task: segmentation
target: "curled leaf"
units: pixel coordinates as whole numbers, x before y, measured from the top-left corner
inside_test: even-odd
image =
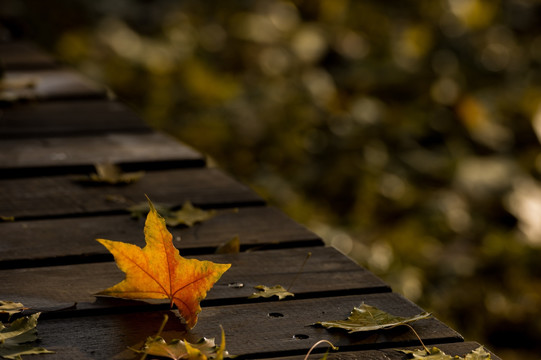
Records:
[[[483,346],[481,346],[471,352],[464,357],[456,356],[452,356],[444,353],[443,351],[436,347],[429,349],[428,352],[425,350],[397,350],[409,355],[409,358],[414,359],[444,360],[490,360],[491,358],[490,354],[485,350]]]
[[[316,324],[329,328],[339,328],[350,331],[349,333],[387,329],[406,324],[419,320],[427,318],[431,316],[431,314],[424,312],[411,317],[402,317],[389,314],[375,307],[363,303],[358,307],[354,307],[354,308],[346,320],[338,320],[317,322]]]
[[[284,287],[280,285],[276,285],[272,287],[268,287],[264,285],[258,285],[253,288],[260,290],[260,291],[254,293],[248,297],[249,299],[262,297],[267,298],[274,296],[278,296],[279,300],[281,300],[288,296],[294,296],[293,293],[287,291]]]
[[[37,330],[36,332],[37,320],[40,314],[40,312],[29,316],[22,317],[14,321],[6,327],[0,322],[0,356],[7,359],[21,359],[21,355],[52,353],[53,352],[40,347],[36,347],[31,343],[37,340]]]
[[[27,308],[21,303],[14,302],[10,301],[1,301],[0,299],[0,314],[7,314],[10,316],[17,313],[21,312]]]

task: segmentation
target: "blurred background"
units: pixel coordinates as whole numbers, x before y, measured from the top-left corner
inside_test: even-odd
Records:
[[[392,285],[392,287],[462,333],[469,340],[479,341],[506,359],[540,358],[541,348],[541,2],[534,0],[295,0],[210,1],[188,0],[61,0],[40,1],[1,0],[0,9],[3,19],[24,18],[17,30],[72,67],[105,84],[154,126],[207,154],[212,162],[247,184],[279,208]]]

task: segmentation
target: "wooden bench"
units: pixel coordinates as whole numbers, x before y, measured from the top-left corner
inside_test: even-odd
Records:
[[[38,326],[40,345],[56,352],[39,357],[46,359],[85,359],[140,358],[126,347],[137,347],[158,330],[168,306],[130,301],[96,299],[93,294],[123,279],[110,254],[94,239],[103,238],[143,245],[143,220],[132,219],[126,208],[145,201],[145,193],[155,202],[178,207],[188,200],[198,207],[219,210],[218,216],[195,226],[169,228],[182,255],[233,264],[202,302],[203,310],[194,329],[186,332],[177,320],[169,320],[162,334],[166,338],[186,338],[192,342],[202,337],[220,339],[220,324],[225,329],[228,352],[243,358],[279,358],[301,359],[318,340],[326,339],[341,349],[328,355],[330,359],[405,359],[406,355],[393,349],[422,347],[414,333],[405,326],[390,330],[354,334],[310,326],[317,321],[345,319],[353,308],[364,302],[396,315],[409,317],[423,311],[418,306],[391,290],[387,284],[334,249],[326,246],[320,238],[265,202],[250,189],[219,169],[207,167],[203,155],[166,135],[153,131],[132,111],[120,102],[108,99],[105,88],[89,81],[80,74],[60,67],[51,57],[26,42],[0,44],[0,60],[4,58],[7,78],[33,78],[37,85],[20,92],[21,99],[0,108],[0,215],[14,217],[14,221],[0,222],[0,300],[18,301],[30,308],[26,313],[42,311]],[[464,342],[461,335],[434,317],[413,323],[413,327],[427,346],[437,346],[448,354],[463,356],[480,345],[474,342]],[[140,181],[124,186],[105,185],[91,186],[74,181],[74,175],[89,174],[97,163],[116,163],[126,171],[146,171]],[[247,299],[257,285],[289,285],[299,273],[291,289],[295,296],[279,301],[276,297],[262,300]],[[240,238],[242,252],[233,254],[214,254],[215,249],[236,235]],[[300,267],[309,252],[313,254],[300,273]]]

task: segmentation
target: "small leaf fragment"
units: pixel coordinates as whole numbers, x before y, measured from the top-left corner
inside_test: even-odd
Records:
[[[0,216],[0,222],[11,222],[15,221],[15,217],[13,216]]]
[[[186,201],[183,206],[180,210],[171,212],[168,217],[165,218],[167,225],[175,227],[176,226],[183,224],[189,227],[193,226],[194,224],[202,222],[210,219],[216,215],[216,210],[210,210],[206,211],[202,209],[193,206],[193,205],[190,201]]]
[[[141,179],[144,175],[144,171],[132,172],[128,172],[124,173],[121,168],[114,164],[108,163],[102,163],[98,164],[95,164],[96,173],[93,173],[87,176],[74,177],[74,180],[83,183],[95,183],[99,184],[122,185],[129,184],[137,181]]]
[[[348,318],[345,320],[323,321],[315,323],[328,328],[339,328],[350,331],[349,333],[387,329],[406,324],[419,320],[427,318],[431,316],[431,314],[424,312],[411,317],[402,317],[389,314],[375,307],[363,303],[358,307],[354,307]]]
[[[53,352],[40,347],[36,347],[32,344],[28,344],[38,339],[36,330],[37,322],[40,313],[36,313],[29,316],[22,317],[14,321],[6,327],[0,322],[0,356],[7,359],[21,359],[21,355],[32,354],[53,353]]]
[[[218,246],[215,252],[217,254],[228,254],[239,253],[240,251],[240,241],[239,236],[235,236],[235,237],[225,243]]]
[[[272,287],[268,287],[264,285],[260,285],[253,287],[256,289],[261,290],[254,293],[248,297],[249,299],[262,297],[267,298],[274,296],[278,296],[279,300],[281,300],[288,296],[294,296],[293,293],[287,291],[284,287],[280,285],[276,285]]]
[[[10,316],[17,313],[21,312],[27,308],[21,303],[14,302],[10,301],[4,301],[0,300],[0,314],[7,314]]]
[[[443,351],[436,347],[429,349],[430,352],[428,353],[424,350],[397,350],[403,353],[408,354],[410,359],[416,359],[439,360],[490,360],[491,358],[490,354],[485,350],[483,346],[481,346],[466,355],[464,357],[456,356],[452,356],[444,353]]]

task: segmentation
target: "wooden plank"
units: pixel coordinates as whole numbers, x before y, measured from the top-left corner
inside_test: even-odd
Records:
[[[3,83],[17,84],[10,86],[10,89],[3,89],[0,93],[0,98],[6,99],[27,100],[51,100],[74,99],[94,99],[98,98],[105,99],[107,96],[107,92],[104,86],[98,84],[79,73],[68,69],[49,69],[51,70],[28,71],[5,71]]]
[[[145,201],[146,193],[154,203],[181,205],[189,199],[194,205],[209,208],[260,205],[264,203],[260,197],[247,187],[215,168],[197,168],[164,171],[148,171],[138,182],[124,186],[105,185],[101,186],[84,186],[76,182],[69,176],[54,176],[0,180],[0,215],[5,216],[14,216],[16,220],[33,219],[45,217],[56,217],[105,213],[120,213],[125,211],[126,207]]]
[[[133,243],[139,246],[144,246],[144,219],[136,220],[127,215],[119,215],[7,222],[0,223],[0,268],[27,267],[103,260],[108,251],[93,239],[102,238]],[[216,216],[192,227],[169,227],[177,246],[186,254],[196,254],[213,252],[217,246],[230,240],[235,236],[239,236],[242,250],[253,249],[268,249],[274,247],[285,247],[323,245],[320,238],[273,207],[249,207],[247,208],[219,210]]]
[[[57,101],[41,102],[15,103],[8,107],[4,107],[0,113],[0,138],[38,137],[100,134],[114,132],[147,132],[151,129],[143,122],[137,114],[128,107],[120,102],[108,100],[88,100]]]
[[[0,177],[37,176],[80,173],[87,174],[95,171],[94,164],[111,163],[119,165],[127,170],[132,169],[142,170],[194,166],[202,166],[206,163],[203,155],[165,134],[153,132],[141,134],[107,134],[99,136],[61,137],[34,139],[5,139],[0,142]]]
[[[318,321],[346,318],[353,307],[364,302],[396,315],[405,316],[412,316],[422,311],[419,307],[395,293],[386,293],[300,300],[263,302],[250,304],[204,307],[199,317],[199,321],[195,328],[186,333],[181,325],[174,317],[169,321],[161,335],[168,340],[185,337],[192,342],[202,337],[206,337],[220,339],[220,324],[225,329],[227,348],[230,353],[245,358],[298,355],[305,354],[312,345],[322,339],[329,340],[344,351],[418,345],[418,339],[408,327],[399,327],[386,331],[351,334],[341,331],[333,331],[310,325]],[[163,313],[153,311],[134,314],[113,313],[99,316],[82,316],[71,318],[44,318],[39,322],[38,330],[41,341],[40,346],[57,351],[56,355],[48,355],[48,359],[65,359],[64,349],[72,353],[75,348],[88,357],[98,359],[121,358],[125,356],[133,356],[126,347],[138,347],[159,328],[163,318]],[[412,326],[426,344],[462,341],[462,337],[457,333],[436,319],[432,318],[415,322]]]
[[[53,68],[58,65],[54,58],[42,50],[32,43],[24,41],[15,41],[11,42],[0,42],[0,62],[5,70],[19,70],[40,69]]]
[[[395,349],[381,349],[377,350],[369,350],[353,352],[331,351],[328,355],[327,360],[355,360],[360,359],[369,360],[404,360],[409,359],[407,355]],[[430,349],[434,346],[438,348],[448,355],[464,357],[467,354],[481,346],[479,343],[473,342],[454,342],[456,343],[440,344],[434,344],[429,346]],[[318,358],[317,353],[326,352],[325,348],[326,344],[322,344],[319,349],[312,353],[311,358]],[[302,356],[296,356],[280,358],[284,360],[304,360],[304,355]],[[399,350],[410,350],[410,351],[423,349],[421,345],[418,346],[404,347]],[[497,356],[491,352],[491,360],[502,360]],[[490,351],[485,348],[485,350]]]
[[[251,303],[259,301],[247,298],[256,291],[254,287],[258,285],[273,286],[279,284],[292,291],[297,299],[321,296],[347,295],[381,292],[389,292],[390,288],[380,279],[334,249],[322,247],[274,250],[232,254],[222,254],[200,255],[195,258],[202,260],[208,260],[218,263],[231,263],[231,267],[214,286],[203,303],[206,307],[212,304]],[[148,309],[152,306],[145,303],[105,298],[95,298],[94,294],[123,280],[125,276],[113,262],[7,270],[0,271],[0,299],[21,302],[26,306],[38,311],[66,308],[77,302],[77,307],[74,312],[92,310],[96,312],[108,308],[125,309],[129,306],[136,306]],[[299,271],[308,251],[312,251],[312,257],[306,264],[301,273]],[[167,309],[169,305],[167,300],[163,303]]]

